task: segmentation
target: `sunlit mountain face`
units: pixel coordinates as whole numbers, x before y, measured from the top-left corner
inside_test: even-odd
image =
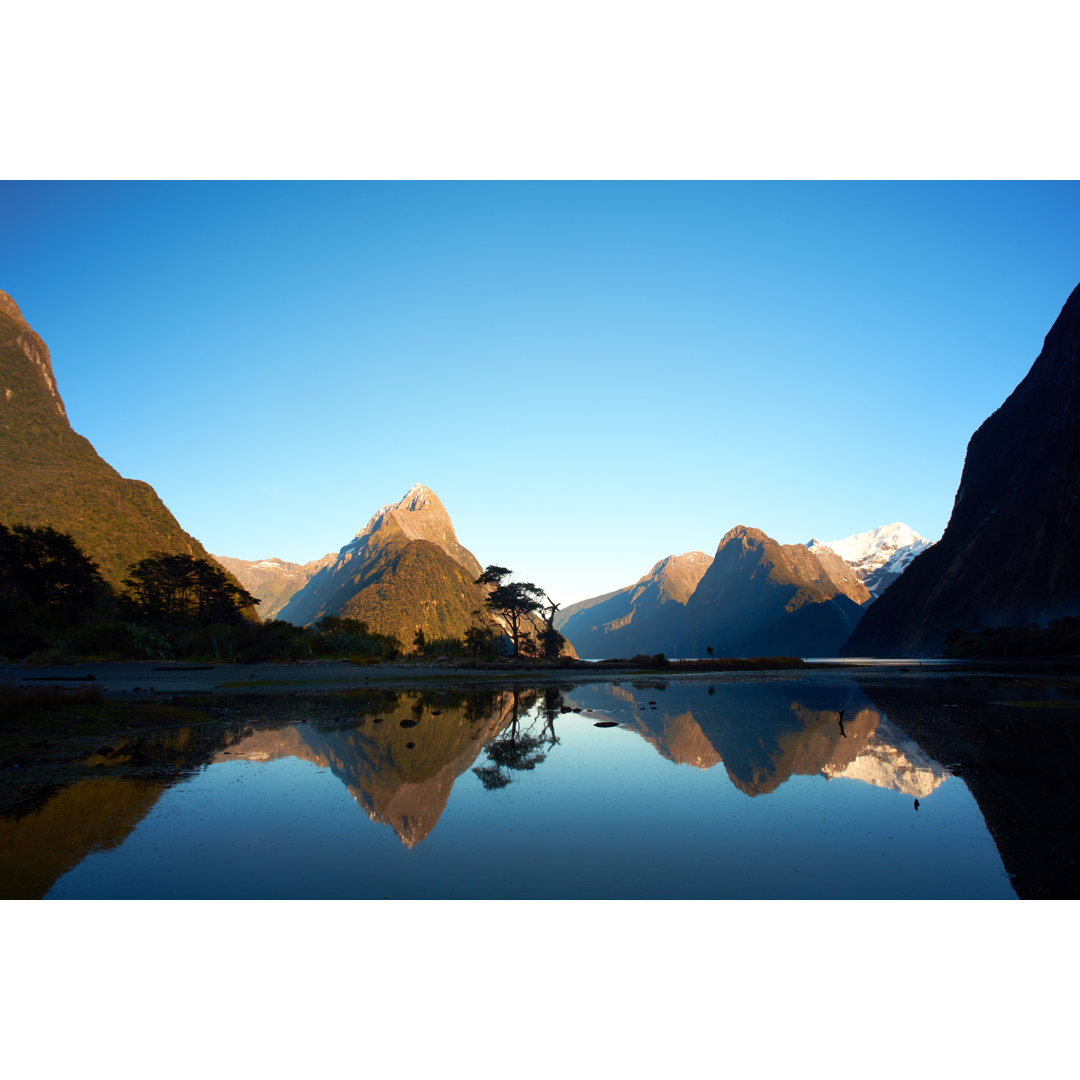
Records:
[[[27,323],[12,297],[0,290],[0,523],[51,527],[71,534],[81,550],[98,564],[106,580],[119,588],[129,566],[156,551],[209,557],[199,541],[185,532],[149,484],[122,476],[98,455],[91,443],[72,429],[57,385],[47,345]]]

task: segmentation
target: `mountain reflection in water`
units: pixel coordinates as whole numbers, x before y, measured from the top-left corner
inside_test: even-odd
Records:
[[[444,811],[455,780],[473,765],[483,746],[514,722],[515,717],[532,705],[538,695],[509,692],[477,696],[456,704],[418,694],[404,694],[365,716],[358,716],[355,727],[325,729],[308,723],[282,729],[254,732],[215,756],[216,763],[238,758],[263,762],[291,756],[329,770],[340,781],[373,822],[390,826],[405,845],[411,848],[428,836]]]
[[[221,895],[400,896],[1014,896],[977,807],[961,780],[944,783],[953,774],[877,708],[856,679],[830,677],[707,682],[654,679],[559,688],[354,692],[337,715],[297,705],[295,723],[259,727],[253,713],[221,729],[218,738],[178,756],[175,739],[128,740],[122,752],[87,758],[87,773],[0,820],[0,892],[5,896]],[[301,822],[275,793],[287,794],[303,809]]]
[[[620,686],[582,687],[572,695],[595,713],[617,717],[671,762],[707,769],[722,763],[734,785],[750,797],[774,792],[794,775],[854,779],[913,797],[926,798],[949,774],[875,710],[860,703],[850,691],[834,708],[835,696],[825,708],[821,697],[829,692],[777,683],[728,685],[702,699],[700,685],[657,682],[650,686],[663,697],[649,696],[650,683],[631,693]],[[842,708],[848,717],[842,724],[838,718]],[[643,705],[644,700],[657,701],[656,705]]]

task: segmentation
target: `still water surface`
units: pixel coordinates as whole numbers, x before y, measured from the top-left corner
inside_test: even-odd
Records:
[[[1009,898],[1017,896],[978,803],[949,765],[932,759],[849,679],[596,683],[562,690],[354,694],[348,715],[266,728],[240,727],[201,763],[163,784],[120,774],[81,780],[35,812],[3,825],[16,853],[12,875],[44,860],[41,895],[66,898]],[[63,821],[80,820],[65,839]]]

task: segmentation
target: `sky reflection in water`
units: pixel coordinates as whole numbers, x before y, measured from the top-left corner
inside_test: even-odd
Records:
[[[305,723],[250,734],[191,777],[168,789],[119,846],[93,852],[54,884],[49,897],[663,898],[958,898],[1015,896],[999,855],[970,791],[849,689],[839,702],[834,690],[769,680],[732,684],[588,685],[548,699],[548,739],[532,747],[533,769],[494,768],[484,747],[546,734],[538,693],[498,693],[483,716],[475,709],[423,707],[417,695],[402,695],[397,708],[359,717],[355,725],[324,728]],[[489,789],[480,779],[498,772],[510,783]],[[618,721],[618,727],[594,727],[602,719]]]

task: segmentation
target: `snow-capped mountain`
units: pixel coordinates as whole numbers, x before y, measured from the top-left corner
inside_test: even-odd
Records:
[[[806,546],[810,551],[819,554],[825,549],[831,551],[852,567],[856,575],[869,591],[873,599],[877,599],[904,571],[915,557],[933,544],[905,524],[897,522],[834,541],[820,541],[814,538]]]

